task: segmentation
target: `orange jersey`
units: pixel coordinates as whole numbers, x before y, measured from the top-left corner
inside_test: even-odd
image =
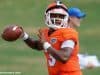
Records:
[[[56,49],[56,50],[60,50],[62,43],[67,40],[71,40],[75,41],[75,46],[73,51],[70,57],[67,61],[66,63],[63,63],[57,60],[47,52],[45,52],[45,53],[47,60],[48,67],[49,75],[59,75],[60,72],[69,72],[76,71],[80,71],[79,63],[77,55],[79,51],[79,45],[78,36],[78,32],[71,28],[63,28],[59,29],[54,32],[49,36],[48,35],[48,29],[46,28],[47,29],[43,29],[42,31],[45,35],[46,40],[52,45],[52,47]]]

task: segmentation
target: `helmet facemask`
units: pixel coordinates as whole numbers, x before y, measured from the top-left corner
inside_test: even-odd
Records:
[[[69,15],[68,15],[67,11],[64,10],[60,8],[59,9],[55,8],[57,9],[53,9],[49,11],[45,14],[46,16],[46,21],[45,21],[48,27],[55,29],[64,28],[68,27],[67,26],[67,23]]]

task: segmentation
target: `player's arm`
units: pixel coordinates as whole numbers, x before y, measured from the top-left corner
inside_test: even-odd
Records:
[[[43,46],[41,42],[39,40],[35,40],[31,38],[30,38],[28,34],[24,32],[22,39],[24,40],[24,41],[30,48],[38,50],[38,51],[43,50]]]
[[[63,42],[61,46],[61,49],[59,50],[57,50],[51,46],[48,42],[44,42],[44,47],[55,59],[60,61],[64,63],[69,59],[74,48],[75,44],[76,43],[72,40],[67,40]]]

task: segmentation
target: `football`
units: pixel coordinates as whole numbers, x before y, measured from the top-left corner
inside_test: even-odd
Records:
[[[2,34],[1,35],[2,38],[7,41],[14,41],[18,39],[21,35],[23,31],[23,30],[20,26],[16,25],[10,25],[8,26],[4,29]]]

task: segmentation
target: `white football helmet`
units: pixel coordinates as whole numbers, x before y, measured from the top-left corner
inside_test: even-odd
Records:
[[[50,28],[57,29],[62,28],[66,28],[67,26],[69,16],[67,11],[67,7],[63,4],[58,1],[59,2],[57,2],[50,4],[46,10],[45,15],[45,21],[46,25]]]

